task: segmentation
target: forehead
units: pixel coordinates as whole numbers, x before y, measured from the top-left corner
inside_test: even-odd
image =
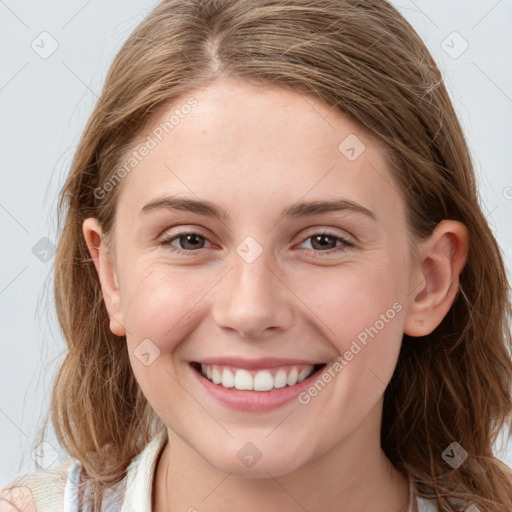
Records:
[[[372,135],[340,112],[312,97],[281,88],[251,85],[243,82],[219,80],[203,90],[196,90],[175,100],[171,105],[162,110],[126,156],[126,160],[144,145],[150,147],[123,180],[120,200],[139,210],[148,199],[167,193],[178,193],[213,200],[231,210],[258,211],[266,209],[270,200],[282,208],[285,203],[292,203],[306,196],[310,201],[322,197],[345,197],[362,203],[370,210],[396,205],[400,198],[386,161],[384,146]]]

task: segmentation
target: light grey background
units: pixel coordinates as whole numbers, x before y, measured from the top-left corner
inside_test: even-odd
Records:
[[[0,0],[0,106],[1,110],[0,157],[2,168],[0,192],[1,260],[0,291],[0,321],[2,337],[0,347],[0,487],[18,475],[37,469],[32,458],[35,435],[48,406],[52,380],[65,351],[55,316],[49,274],[52,258],[52,244],[55,240],[55,210],[57,193],[68,170],[77,142],[101,89],[110,62],[128,35],[157,2],[146,0],[93,0],[31,1]],[[512,212],[512,7],[512,0],[393,0],[396,5],[425,41],[441,69],[472,149],[485,209],[505,254],[509,270],[512,262],[512,235],[510,227]],[[43,461],[67,458],[51,436]],[[505,450],[504,437],[495,448],[498,456],[512,466],[512,451]]]

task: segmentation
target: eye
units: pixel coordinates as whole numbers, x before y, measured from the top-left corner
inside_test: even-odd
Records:
[[[171,250],[179,254],[189,254],[203,248],[207,238],[196,232],[182,232],[180,233],[176,233],[171,236],[164,238],[161,242],[162,245],[170,246]],[[179,247],[176,247],[175,243],[176,241]]]
[[[302,245],[311,239],[311,248],[306,248],[307,251],[322,256],[336,254],[346,250],[354,245],[354,244],[346,239],[328,231],[314,233],[303,240]],[[174,252],[178,254],[190,255],[205,247],[205,242],[209,243],[206,237],[196,232],[183,231],[179,233],[175,233],[165,238],[161,241],[161,245],[167,246]]]
[[[335,253],[339,253],[346,250],[354,245],[353,243],[331,232],[326,231],[312,234],[302,241],[303,244],[311,239],[311,249],[306,249],[317,254],[321,254],[321,256],[328,255]]]

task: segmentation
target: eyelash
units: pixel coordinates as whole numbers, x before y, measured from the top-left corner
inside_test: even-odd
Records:
[[[328,230],[324,230],[310,235],[302,240],[301,244],[313,237],[321,235],[327,236],[341,242],[341,243],[338,247],[324,251],[313,249],[305,249],[309,253],[313,252],[316,256],[320,255],[322,257],[334,254],[338,254],[354,246],[353,243],[343,238]],[[171,251],[179,255],[193,256],[200,249],[194,250],[190,250],[182,249],[172,246],[172,242],[186,235],[196,235],[206,240],[208,238],[197,232],[191,231],[183,231],[181,232],[175,233],[171,236],[166,238],[161,241],[161,245],[171,247]]]

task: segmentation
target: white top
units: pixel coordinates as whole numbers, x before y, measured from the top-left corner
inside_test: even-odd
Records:
[[[108,489],[105,495],[102,508],[102,512],[151,512],[152,489],[157,460],[167,441],[167,433],[165,429],[157,434],[139,455],[135,457],[128,468],[125,478],[114,487]],[[38,512],[91,512],[90,508],[84,508],[79,501],[77,486],[82,463],[73,458],[71,464],[62,465],[44,470],[40,470],[18,478],[9,484],[9,486],[25,486],[31,489],[35,505]],[[438,512],[436,505],[432,501],[417,497],[417,512]],[[411,507],[409,512],[413,512],[415,507]]]

